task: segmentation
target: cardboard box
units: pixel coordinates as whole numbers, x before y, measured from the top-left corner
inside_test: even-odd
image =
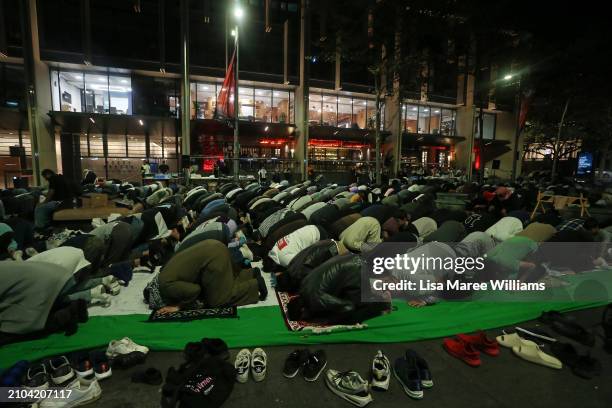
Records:
[[[104,207],[108,206],[108,195],[104,194],[91,193],[82,197],[82,208],[97,208]]]

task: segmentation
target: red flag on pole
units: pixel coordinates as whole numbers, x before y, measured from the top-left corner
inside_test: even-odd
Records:
[[[235,69],[236,53],[235,49],[227,69],[226,75],[223,82],[221,90],[219,93],[217,101],[217,116],[220,118],[229,118],[234,117],[234,105],[235,75],[234,71]]]

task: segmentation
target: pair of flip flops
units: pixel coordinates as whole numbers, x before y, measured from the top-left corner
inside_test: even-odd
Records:
[[[499,335],[496,339],[499,344],[505,347],[511,348],[514,354],[523,359],[530,362],[552,368],[556,369],[560,369],[563,367],[563,363],[559,359],[544,352],[538,344],[530,340],[527,340],[519,336],[517,333]]]
[[[582,378],[590,379],[601,374],[602,369],[599,361],[593,358],[588,354],[580,355],[576,349],[570,344],[559,342],[560,341],[551,342],[549,346],[552,354],[548,354],[542,350],[541,346],[530,340],[525,339],[519,336],[518,332],[508,334],[506,333],[496,338],[499,344],[512,349],[515,355],[527,361],[537,364],[556,369],[561,369],[564,365],[568,366],[575,375]]]

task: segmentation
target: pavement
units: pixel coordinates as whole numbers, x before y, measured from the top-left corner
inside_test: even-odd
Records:
[[[385,392],[372,391],[374,401],[369,406],[382,407],[394,407],[417,404],[421,407],[447,407],[512,408],[524,406],[532,408],[574,408],[578,406],[586,408],[608,408],[612,406],[612,355],[602,350],[601,308],[574,312],[570,314],[585,327],[597,333],[597,343],[590,351],[591,355],[601,361],[603,368],[602,376],[587,380],[574,376],[568,367],[558,370],[535,365],[514,356],[511,350],[503,348],[500,357],[482,356],[482,366],[473,368],[447,354],[442,347],[442,339],[390,344],[342,344],[311,347],[313,351],[320,348],[326,351],[328,362],[327,367],[339,370],[355,370],[368,380],[371,361],[377,350],[382,349],[392,361],[403,354],[407,348],[413,349],[428,361],[434,379],[434,388],[425,391],[424,399],[416,401],[409,398],[396,380],[392,377],[390,389]],[[228,400],[223,404],[223,408],[280,407],[307,407],[344,408],[352,406],[328,390],[322,376],[315,383],[309,383],[299,376],[293,379],[282,377],[282,368],[285,358],[295,347],[265,347],[268,358],[268,371],[266,379],[258,384],[251,380],[245,384],[236,384]],[[101,381],[103,391],[101,399],[89,406],[93,408],[148,408],[160,406],[160,387],[133,383],[129,380],[134,371],[148,367],[157,367],[164,375],[170,366],[178,366],[182,361],[182,352],[153,352],[149,353],[145,364],[126,370],[114,370],[111,378]],[[536,322],[527,322],[520,327],[539,327],[553,333],[550,329]],[[584,346],[573,343],[582,354],[589,350]],[[492,337],[501,334],[501,329],[487,331]],[[231,350],[231,363],[239,350]],[[562,341],[572,343],[568,339],[557,337]]]

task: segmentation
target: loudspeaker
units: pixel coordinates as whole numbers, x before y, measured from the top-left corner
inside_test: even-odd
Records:
[[[500,168],[500,160],[493,160],[492,163],[492,169],[495,170],[499,170]]]

